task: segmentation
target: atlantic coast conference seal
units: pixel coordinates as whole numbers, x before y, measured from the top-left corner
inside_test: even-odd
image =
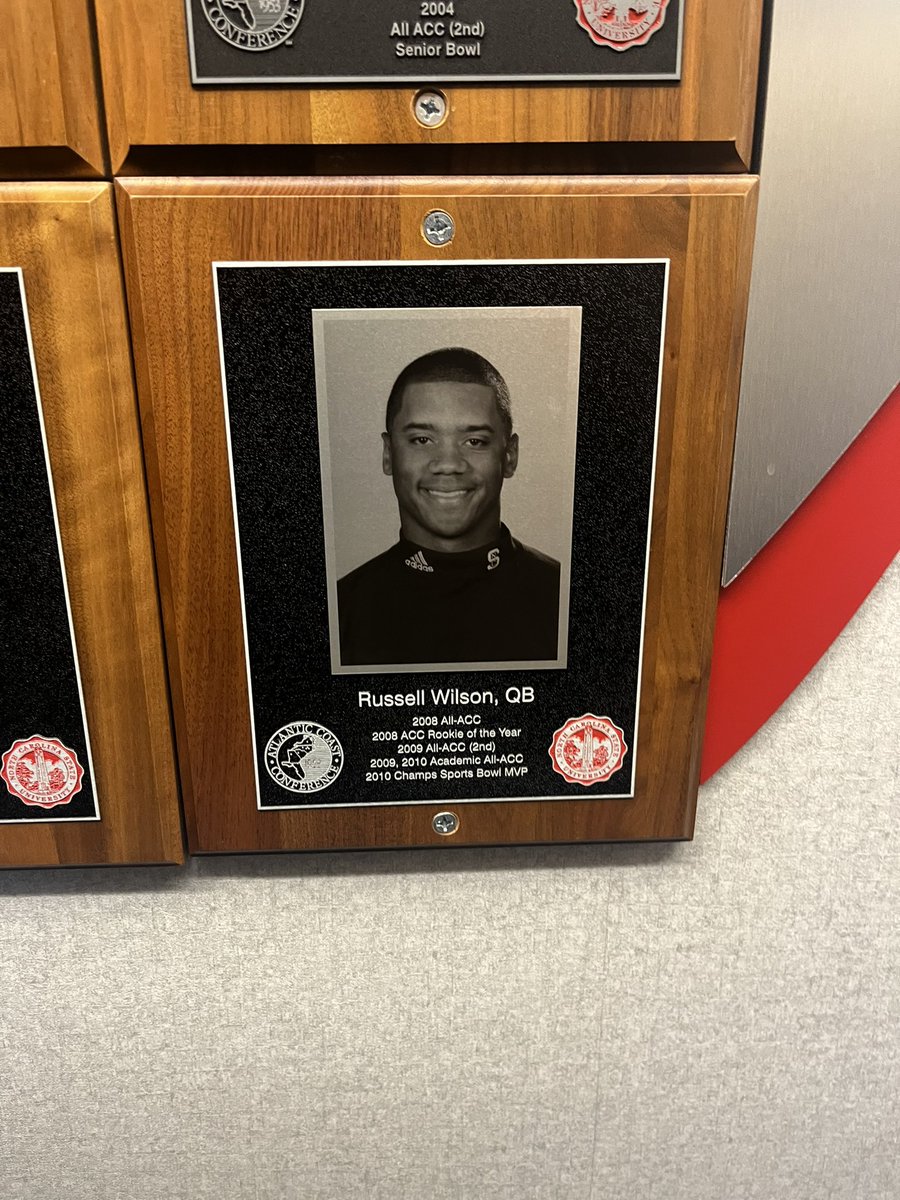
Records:
[[[286,42],[297,29],[303,14],[305,0],[201,0],[203,13],[211,27],[222,39],[239,49],[249,51],[262,51],[271,49]]]
[[[265,765],[270,776],[281,787],[295,793],[310,793],[325,789],[337,779],[343,764],[343,750],[337,737],[325,727],[308,721],[297,721],[283,727],[270,737],[265,750]]]
[[[645,44],[663,25],[669,0],[575,0],[578,23],[596,43],[621,52]]]
[[[29,738],[16,740],[2,756],[0,774],[9,792],[27,805],[48,809],[68,803],[81,789],[84,772],[75,753],[55,738],[32,734]]]
[[[590,713],[568,721],[554,733],[549,751],[554,770],[563,776],[567,782],[588,786],[607,780],[621,767],[627,750],[622,729],[618,728],[608,717],[598,717]]]

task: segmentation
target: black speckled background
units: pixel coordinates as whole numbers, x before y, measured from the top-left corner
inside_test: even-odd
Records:
[[[552,81],[578,75],[626,81],[633,76],[661,76],[677,82],[678,40],[683,0],[669,0],[664,23],[645,44],[621,52],[595,43],[578,23],[574,0],[455,0],[455,17],[421,17],[421,0],[306,0],[303,15],[290,45],[284,44],[262,52],[238,49],[217,34],[203,13],[203,0],[190,0],[198,79],[240,78],[242,83],[265,82],[270,78],[310,79],[387,78],[401,82],[439,83],[460,76],[527,76]],[[427,20],[485,21],[481,57],[397,58],[394,42],[443,41],[447,39],[390,38],[392,22]],[[231,20],[240,22],[239,9],[229,9]],[[449,40],[466,43],[474,39],[462,37]]]
[[[0,751],[7,751],[15,740],[38,734],[57,739],[75,752],[85,772],[81,790],[67,803],[48,810],[27,806],[0,781],[0,821],[41,821],[95,817],[95,803],[54,522],[18,276],[14,271],[0,271]]]
[[[594,796],[627,792],[631,769],[665,274],[662,263],[547,265],[217,268],[244,581],[262,807],[540,795]],[[311,310],[326,308],[480,307],[508,305],[583,306],[568,664],[564,670],[331,675]],[[370,757],[387,754],[389,746],[370,741],[374,728],[406,728],[414,709],[359,710],[357,691],[408,692],[419,686],[503,692],[516,684],[534,686],[538,703],[485,709],[485,720],[523,728],[522,738],[503,747],[527,752],[528,776],[519,780],[447,781],[358,785]],[[346,754],[342,774],[332,786],[306,797],[282,789],[267,775],[262,756],[274,731],[295,720],[319,721],[338,735]],[[553,772],[548,751],[553,732],[566,721],[587,711],[611,717],[624,731],[629,750],[623,769],[605,783],[575,788]]]

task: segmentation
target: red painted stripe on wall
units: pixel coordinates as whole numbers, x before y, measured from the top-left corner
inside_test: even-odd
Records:
[[[700,781],[708,779],[767,721],[816,663],[851,618],[900,549],[900,389],[899,385],[840,459],[790,519],[728,588],[722,590],[718,607]]]

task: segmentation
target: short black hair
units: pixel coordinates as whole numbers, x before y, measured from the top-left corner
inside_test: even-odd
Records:
[[[393,384],[386,407],[385,427],[388,432],[401,406],[404,393],[408,386],[415,383],[444,381],[477,384],[491,388],[494,393],[498,412],[507,440],[511,436],[513,427],[509,389],[503,377],[493,364],[477,352],[461,347],[447,347],[430,352],[415,359],[402,370]]]

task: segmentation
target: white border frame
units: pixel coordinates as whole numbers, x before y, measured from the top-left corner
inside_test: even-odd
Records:
[[[362,260],[284,261],[212,261],[211,266],[213,282],[225,428],[241,608],[242,626],[253,754],[254,778],[258,811],[270,813],[292,810],[489,803],[536,802],[555,800],[598,800],[633,799],[639,740],[640,704],[642,694],[647,597],[654,508],[661,399],[671,262],[670,258],[563,258],[548,259]],[[223,342],[218,280],[219,268],[355,268],[415,267],[494,266],[513,266],[570,265],[663,265],[665,269],[660,326],[660,339],[651,472],[648,506],[639,653],[636,684],[635,713],[629,792],[596,794],[585,792],[543,796],[501,796],[442,799],[361,801],[344,803],[261,805],[257,737],[250,666],[240,533],[233,462],[227,382]],[[293,717],[295,721],[313,720],[305,717]]]
[[[639,74],[577,74],[503,75],[473,74],[448,76],[342,76],[336,75],[240,76],[236,77],[200,76],[197,70],[192,5],[192,0],[185,0],[191,81],[192,85],[208,85],[223,84],[259,88],[270,84],[331,85],[379,85],[410,86],[418,89],[425,86],[448,88],[461,83],[532,83],[541,84],[587,82],[603,83],[660,82],[681,83],[684,27],[684,9],[688,0],[679,0],[678,25],[675,69],[673,73]]]
[[[101,820],[99,799],[97,790],[79,660],[74,628],[63,548],[59,524],[54,485],[32,338],[30,322],[22,267],[0,267],[0,274],[17,274],[30,363],[52,511],[77,683],[88,762],[87,766],[93,794],[94,816],[80,817],[25,817],[0,820],[0,825],[28,826],[40,824],[53,825],[61,823],[83,823]],[[52,739],[53,733],[42,735]]]

